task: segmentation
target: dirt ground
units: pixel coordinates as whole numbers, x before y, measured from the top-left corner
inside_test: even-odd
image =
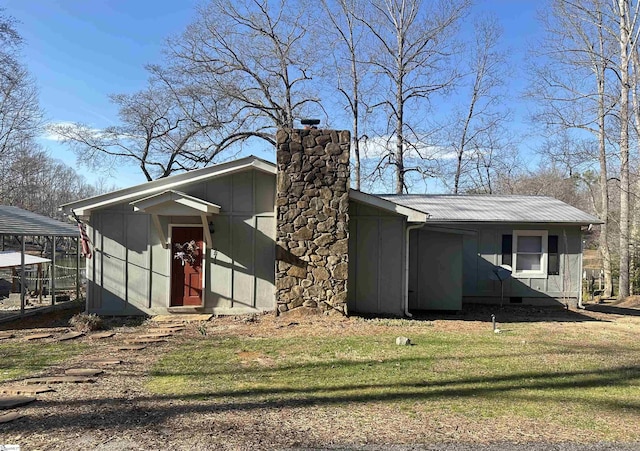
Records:
[[[293,403],[263,406],[258,403],[228,406],[205,399],[184,399],[150,394],[144,387],[148,370],[159,358],[182,340],[196,339],[201,333],[201,323],[187,324],[187,330],[162,343],[135,352],[117,350],[127,336],[144,333],[151,325],[137,320],[115,319],[106,321],[116,337],[97,342],[86,337],[79,339],[91,341],[91,354],[79,356],[43,371],[40,375],[59,375],[69,368],[86,367],[86,359],[113,358],[122,360],[122,364],[107,367],[93,384],[62,384],[54,386],[55,391],[38,395],[38,401],[19,409],[24,418],[0,426],[0,444],[22,444],[22,450],[155,450],[357,449],[363,450],[474,449],[498,450],[519,449],[533,450],[542,449],[640,449],[640,444],[593,444],[588,436],[578,437],[560,429],[548,429],[537,423],[512,425],[486,422],[480,428],[477,422],[458,418],[454,422],[446,411],[436,418],[425,415],[399,415],[383,403],[370,403],[345,408],[323,405],[297,405]],[[224,336],[231,333],[249,336],[300,336],[301,327],[308,336],[334,336],[346,334],[379,334],[380,322],[375,327],[360,318],[278,317],[269,314],[255,317],[220,317],[206,323],[208,334]],[[624,319],[640,324],[640,311],[626,306],[592,305],[585,311],[510,306],[499,312],[501,322],[547,321],[569,322]],[[489,327],[495,307],[479,306],[451,315],[421,315],[437,330],[475,330]],[[68,321],[74,310],[62,310],[0,326],[0,330],[12,330],[18,340],[25,335],[40,332],[62,333],[68,330]]]

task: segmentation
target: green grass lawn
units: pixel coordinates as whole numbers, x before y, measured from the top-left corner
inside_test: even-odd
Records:
[[[389,324],[363,321],[348,334],[307,337],[301,329],[299,336],[251,337],[244,336],[206,337],[188,342],[161,358],[152,370],[148,388],[155,393],[190,399],[207,399],[242,408],[253,406],[322,405],[343,408],[356,405],[381,405],[397,408],[401,415],[436,414],[443,412],[473,419],[527,419],[596,431],[600,438],[638,440],[640,432],[622,432],[601,419],[606,417],[640,424],[640,344],[638,327],[611,323],[510,323],[503,334],[495,334],[487,327],[468,328],[464,331],[439,330],[428,323],[394,321]],[[396,346],[395,338],[400,335],[410,336],[413,346]]]
[[[80,343],[71,343],[69,342],[55,343],[19,342],[0,342],[0,382],[4,381],[32,375],[51,366],[64,361],[84,351],[87,345]]]

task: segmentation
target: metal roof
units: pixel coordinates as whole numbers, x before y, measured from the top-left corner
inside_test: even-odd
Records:
[[[377,195],[382,198],[429,214],[428,222],[498,222],[521,223],[562,223],[585,224],[598,224],[603,223],[600,219],[579,209],[551,197],[515,195],[384,195]]]
[[[76,225],[66,223],[12,206],[0,206],[0,235],[15,235],[38,236],[71,236],[75,237],[79,235],[78,229]]]
[[[13,251],[0,251],[0,268],[15,267],[22,265],[22,253]],[[52,261],[49,259],[40,257],[28,254],[24,254],[25,266],[48,262]]]
[[[350,199],[360,202],[394,213],[402,215],[407,217],[407,221],[412,222],[425,222],[429,216],[429,215],[422,211],[407,207],[395,202],[387,200],[375,195],[365,193],[354,189],[349,189],[349,195]]]

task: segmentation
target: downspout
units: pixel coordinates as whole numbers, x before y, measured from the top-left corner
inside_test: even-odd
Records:
[[[420,224],[408,225],[406,229],[405,246],[405,274],[404,281],[405,289],[403,295],[404,295],[403,304],[404,315],[410,318],[414,316],[409,312],[409,265],[410,261],[409,256],[410,231],[416,229],[424,227],[424,223]]]
[[[578,273],[578,302],[577,307],[580,309],[585,309],[585,307],[582,302],[583,302],[582,291],[583,293],[583,255],[584,247],[583,242],[582,235],[580,235],[580,253]]]

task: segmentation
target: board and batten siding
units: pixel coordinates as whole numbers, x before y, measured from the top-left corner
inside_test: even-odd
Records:
[[[221,206],[220,214],[209,217],[214,229],[211,248],[206,247],[204,290],[205,305],[200,311],[223,314],[272,310],[274,306],[275,219],[274,214],[275,190],[275,176],[254,170],[249,170],[182,187],[180,191]],[[164,314],[169,305],[171,249],[164,249],[150,215],[134,211],[130,205],[124,204],[109,209],[94,211],[91,216],[90,231],[96,252],[93,259],[88,261],[88,311],[104,314]],[[161,226],[168,237],[170,225],[202,224],[198,216],[159,216]]]
[[[351,200],[349,206],[349,259],[348,304],[349,312],[403,315],[403,296],[405,256],[405,232],[406,222],[404,217]]]
[[[557,235],[560,267],[559,275],[548,275],[542,278],[511,277],[503,283],[505,303],[509,303],[511,297],[534,300],[542,304],[546,300],[552,303],[559,299],[578,297],[581,279],[580,269],[581,257],[581,231],[579,226],[512,224],[514,225],[491,225],[463,226],[468,231],[463,236],[463,253],[464,257],[463,272],[463,296],[465,301],[469,301],[500,298],[501,294],[500,282],[492,280],[489,276],[493,268],[502,264],[502,235],[513,235],[514,230],[545,230],[550,235]]]
[[[87,293],[89,311],[94,313],[120,315],[134,315],[147,312],[151,305],[151,246],[150,241],[151,223],[149,215],[134,213],[132,207],[126,205],[100,212],[91,216],[89,232],[94,247],[93,258],[86,260],[88,279]]]

